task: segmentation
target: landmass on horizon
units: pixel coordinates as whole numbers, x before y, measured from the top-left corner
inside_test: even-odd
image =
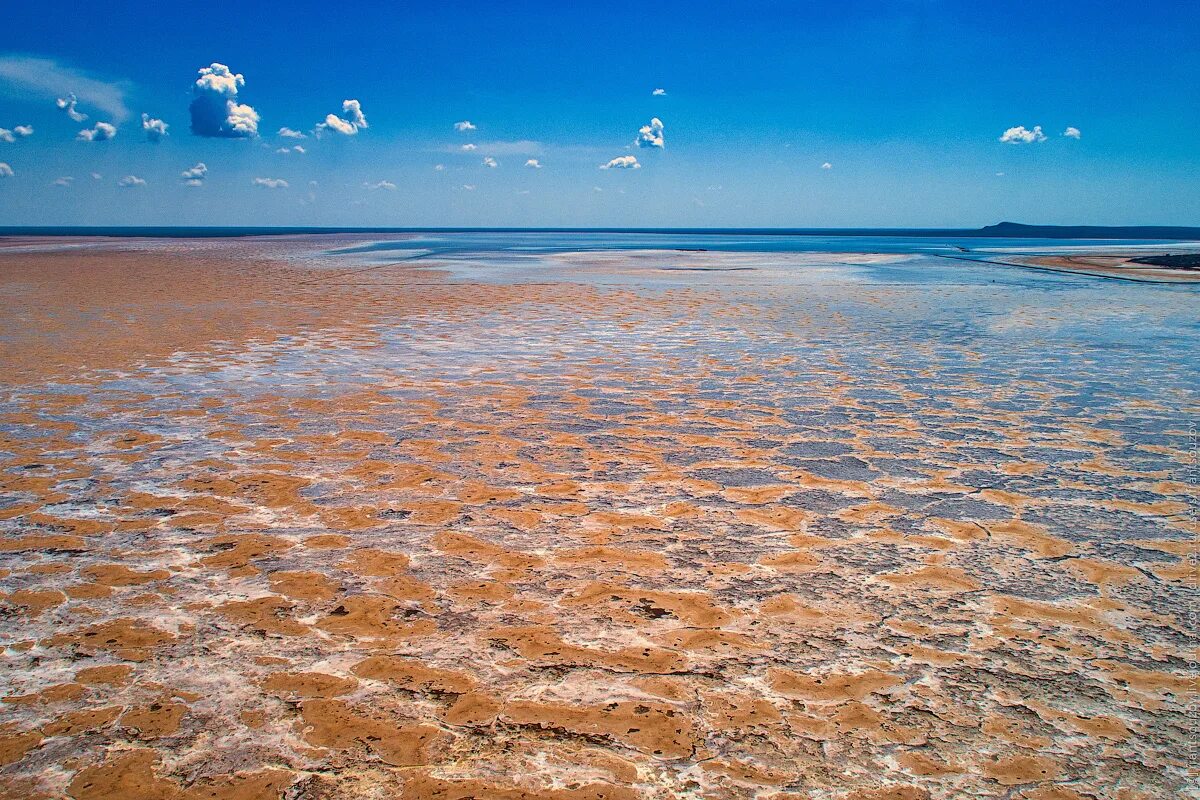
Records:
[[[826,236],[860,236],[986,238],[1153,240],[1200,241],[1200,226],[1153,226],[1033,225],[1006,221],[976,229],[934,228],[777,228],[721,227],[700,228],[680,227],[643,228],[575,227],[406,227],[274,226],[0,226],[0,236],[118,236],[179,238],[336,233],[474,232],[629,233],[727,234],[752,233],[759,235]]]

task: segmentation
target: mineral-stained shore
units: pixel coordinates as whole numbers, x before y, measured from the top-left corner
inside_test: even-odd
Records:
[[[302,264],[293,257],[329,244],[276,240],[89,243],[67,250],[17,241],[0,250],[0,645],[0,797],[89,800],[391,798],[607,800],[654,798],[1134,800],[1193,796],[1197,656],[1196,389],[1187,315],[1196,296],[1112,286],[1113,305],[1025,288],[771,282],[750,270],[722,272],[723,254],[570,256],[561,260],[595,279],[525,283],[451,281],[445,271]],[[1153,331],[1134,356],[1068,325],[1107,312],[1096,324]],[[671,259],[661,284],[628,278],[621,265]],[[971,290],[970,319],[941,311]]]

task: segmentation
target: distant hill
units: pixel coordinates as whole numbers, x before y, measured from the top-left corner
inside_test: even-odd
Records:
[[[127,226],[103,227],[73,226],[0,226],[0,236],[75,236],[201,238],[283,235],[336,234],[483,233],[614,233],[647,234],[797,236],[847,237],[876,236],[945,239],[998,238],[1036,239],[1147,240],[1200,241],[1200,227],[1162,226],[1073,226],[1029,225],[1007,221],[977,229],[912,228],[585,228],[381,227],[217,227]]]
[[[986,226],[968,235],[990,237],[1023,238],[1082,239],[1155,239],[1200,240],[1200,227],[1166,226],[1074,226],[1030,225],[1005,221],[994,225]]]

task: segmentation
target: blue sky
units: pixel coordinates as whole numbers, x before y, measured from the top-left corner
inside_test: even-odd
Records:
[[[1005,219],[1039,223],[1200,224],[1200,4],[1190,3],[1041,2],[449,3],[257,3],[155,4],[114,2],[13,4],[5,10],[0,61],[0,164],[0,224],[528,226],[977,226]],[[662,147],[638,139],[653,119],[661,120]],[[166,135],[152,142],[141,115],[167,124]],[[228,65],[199,87],[200,69]],[[55,102],[76,96],[75,120]],[[638,168],[599,167],[633,157]],[[305,134],[303,139],[278,136],[284,126]]]

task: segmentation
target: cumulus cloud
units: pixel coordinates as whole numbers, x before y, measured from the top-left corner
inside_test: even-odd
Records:
[[[198,70],[199,77],[193,85],[193,99],[190,105],[192,134],[209,138],[251,138],[257,135],[260,116],[251,106],[237,103],[239,90],[246,84],[243,74],[233,72],[225,65],[215,62],[209,66]]]
[[[1012,127],[1006,130],[999,139],[1000,142],[1018,144],[1026,143],[1043,142],[1047,139],[1039,124],[1030,131],[1023,126],[1018,126]]]
[[[70,187],[74,180],[74,176],[62,176],[53,181],[52,185],[62,187]]]
[[[473,151],[477,149],[476,145],[471,143],[467,143],[462,145],[460,149],[468,152]]]
[[[255,177],[252,181],[253,185],[271,189],[287,188],[289,184],[286,180],[282,179],[261,177]]]
[[[302,145],[296,145],[292,147],[284,147],[276,149],[276,153],[281,154],[305,154],[307,151]]]
[[[287,138],[302,139],[307,138],[303,132],[286,127],[281,127],[278,132],[279,136]]]
[[[1078,140],[1081,138],[1081,130],[1073,126],[1068,126],[1063,132],[1063,137],[1072,138]]]
[[[119,123],[130,117],[124,98],[129,89],[129,82],[96,77],[86,72],[61,64],[53,59],[16,55],[0,56],[0,93],[28,101],[33,98],[56,99],[58,107],[68,113],[73,121],[81,122],[87,117],[75,107],[79,102],[97,108]]]
[[[31,136],[35,130],[30,125],[17,125],[12,129],[0,128],[0,142],[10,143],[14,143],[17,138],[23,138]]]
[[[127,175],[118,180],[118,186],[122,188],[132,188],[144,186],[146,185],[146,181],[138,176],[132,175]]]
[[[181,172],[181,177],[187,186],[197,187],[202,185],[208,174],[208,168],[204,162],[198,162],[193,167]]]
[[[665,89],[661,88],[657,88],[652,91],[652,96],[665,96],[667,93]]]
[[[482,164],[487,167],[492,168],[498,167],[498,162],[493,157],[489,156],[483,159]]]
[[[343,100],[342,108],[343,118],[333,114],[326,115],[325,121],[315,126],[318,134],[327,129],[343,135],[356,135],[360,129],[365,129],[369,127],[359,101],[355,99]]]
[[[395,183],[385,180],[381,180],[374,183],[368,182],[364,182],[364,187],[373,190],[381,190],[394,191],[398,188]]]
[[[821,164],[821,169],[826,170],[831,170],[833,166],[830,162],[825,162]]]
[[[651,119],[650,124],[640,127],[637,143],[639,147],[651,147],[664,148],[664,127],[662,121],[656,117]]]
[[[478,127],[468,120],[465,120],[454,123],[455,130],[461,132],[474,131]]]
[[[81,122],[87,119],[87,115],[77,110],[78,99],[75,94],[71,93],[65,97],[56,99],[56,106],[67,114],[70,119],[76,122]]]
[[[0,162],[0,178],[5,178],[14,176],[14,172],[10,165],[4,162]]]
[[[161,119],[154,118],[143,112],[142,117],[142,129],[145,133],[148,140],[152,142],[157,142],[167,135],[169,125]]]
[[[600,165],[600,169],[638,169],[642,166],[638,162],[636,157],[631,155],[617,156],[604,164]]]
[[[542,165],[538,159],[533,159],[531,158],[526,161],[524,166],[528,168],[541,169]]]
[[[115,126],[106,122],[97,122],[93,128],[80,130],[76,138],[80,141],[104,141],[112,139],[116,136],[117,130]]]

